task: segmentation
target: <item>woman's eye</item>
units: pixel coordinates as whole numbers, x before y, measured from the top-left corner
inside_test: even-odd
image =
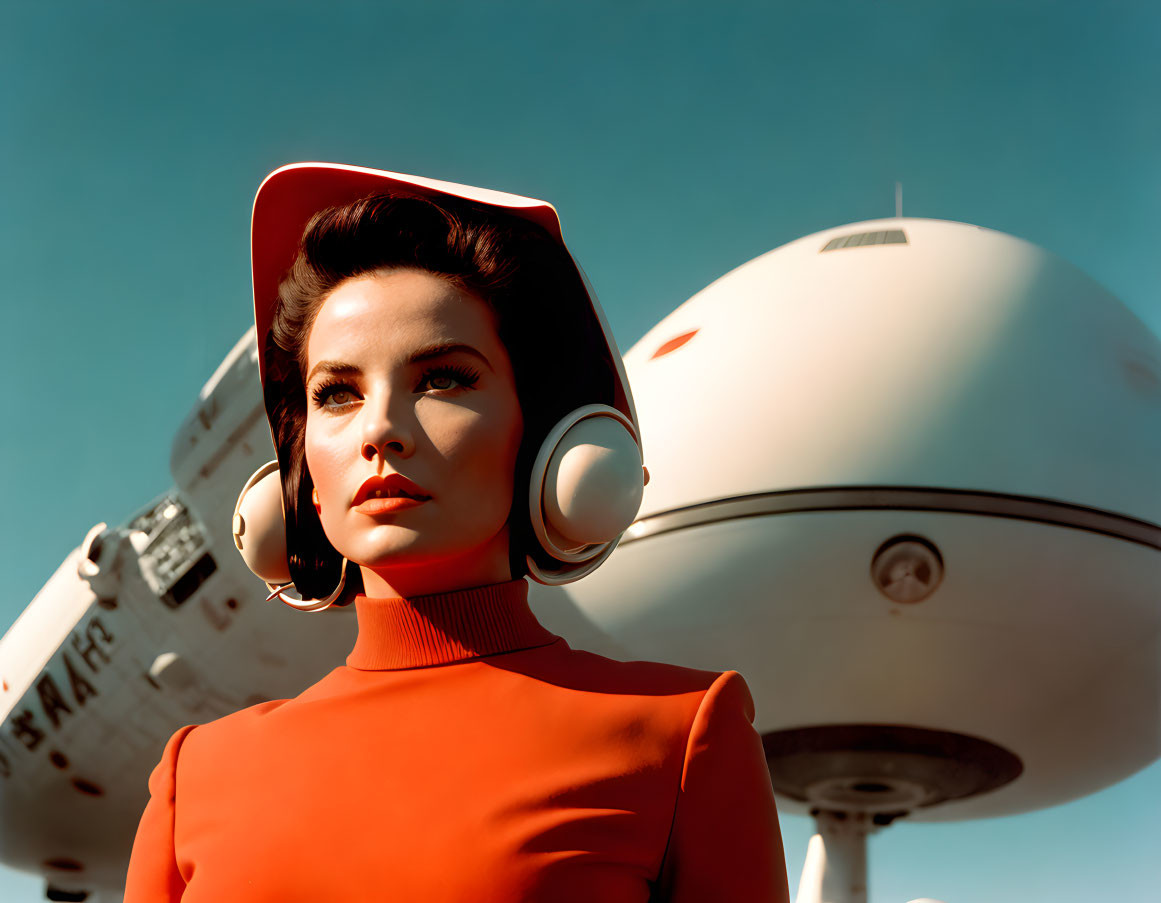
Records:
[[[433,390],[437,392],[445,392],[472,387],[478,381],[479,373],[471,370],[448,367],[429,371],[423,375],[418,388],[422,391]]]
[[[335,409],[344,407],[355,402],[357,398],[355,394],[350,388],[340,385],[318,387],[313,393],[313,398],[317,407]]]

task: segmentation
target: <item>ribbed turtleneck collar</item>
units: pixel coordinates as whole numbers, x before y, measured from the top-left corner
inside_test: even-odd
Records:
[[[513,581],[438,594],[405,598],[373,598],[358,594],[354,600],[358,622],[358,639],[346,662],[349,667],[362,670],[391,670],[431,666],[549,644],[559,638],[540,624],[527,603],[528,586],[524,578]]]

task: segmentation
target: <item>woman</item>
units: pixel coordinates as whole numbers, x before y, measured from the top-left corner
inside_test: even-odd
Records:
[[[649,662],[620,662],[575,649],[539,624],[527,603],[527,574],[544,583],[567,583],[600,565],[638,509],[643,478],[629,387],[599,308],[561,240],[555,210],[539,201],[406,176],[324,163],[279,169],[260,188],[254,214],[255,310],[262,380],[278,461],[254,475],[240,498],[234,533],[248,563],[286,603],[311,611],[354,601],[360,634],[345,664],[292,700],[270,701],[173,734],[149,780],[152,797],[138,826],[124,901],[545,901],[786,901],[788,892],[774,800],[748,687],[740,676]]]

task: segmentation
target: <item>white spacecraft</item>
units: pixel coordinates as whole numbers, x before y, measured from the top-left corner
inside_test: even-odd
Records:
[[[1116,299],[1077,269],[1027,242],[977,226],[934,220],[894,218],[839,227],[794,241],[729,272],[665,318],[626,354],[651,478],[638,519],[599,571],[563,588],[534,584],[529,601],[543,623],[578,647],[621,659],[652,659],[743,674],[751,688],[780,809],[814,816],[818,826],[798,890],[798,903],[859,903],[866,900],[866,836],[892,822],[970,819],[1034,810],[1100,791],[1161,757],[1161,478],[1161,342]],[[270,602],[233,548],[229,526],[238,487],[272,453],[256,372],[253,334],[246,334],[213,375],[174,441],[171,466],[176,486],[122,526],[93,528],[0,642],[0,861],[45,876],[50,900],[119,900],[133,834],[147,797],[145,779],[173,730],[270,698],[293,696],[342,661],[356,634],[353,610],[304,615]]]
[[[925,219],[889,219],[827,230],[776,249],[724,275],[651,329],[624,357],[639,411],[649,482],[637,520],[603,568],[566,590],[597,636],[607,636],[621,656],[740,671],[750,684],[781,811],[815,814],[822,838],[810,849],[828,868],[805,868],[799,903],[865,901],[865,836],[895,819],[945,822],[1043,809],[1102,789],[1151,764],[1161,753],[1161,474],[1161,342],[1113,296],[1072,266],[1027,242],[979,226]]]

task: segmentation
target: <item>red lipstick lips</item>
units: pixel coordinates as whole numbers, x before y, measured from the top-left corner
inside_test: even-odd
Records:
[[[430,499],[423,489],[398,473],[392,473],[385,477],[373,476],[362,484],[352,500],[352,507],[364,514],[382,514],[416,506]]]

